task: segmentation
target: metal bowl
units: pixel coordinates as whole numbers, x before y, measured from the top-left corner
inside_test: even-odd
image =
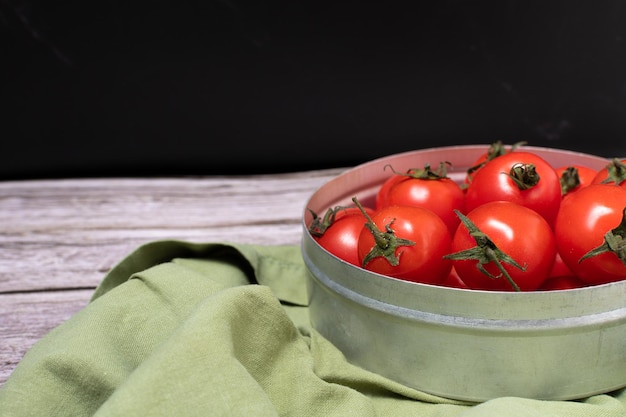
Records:
[[[310,277],[308,282],[310,319],[313,327],[342,351],[350,362],[418,390],[448,398],[479,402],[502,396],[513,396],[549,400],[578,399],[626,387],[626,281],[570,290],[524,292],[518,293],[459,289],[409,282],[370,272],[345,262],[326,251],[309,234],[307,228],[311,221],[310,209],[322,214],[329,207],[350,204],[354,195],[366,205],[373,203],[377,189],[391,173],[382,167],[390,163],[398,171],[446,161],[452,162],[451,177],[461,182],[467,170],[489,145],[473,145],[434,148],[402,153],[374,160],[350,169],[320,187],[309,199],[304,210],[302,252]],[[564,150],[526,146],[525,150],[536,152],[555,166],[579,163],[598,169],[606,166],[608,159]]]

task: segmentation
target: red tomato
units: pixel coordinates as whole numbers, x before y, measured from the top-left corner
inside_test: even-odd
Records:
[[[616,158],[609,162],[605,167],[598,171],[595,177],[593,178],[592,183],[607,183],[613,185],[618,185],[626,188],[626,159],[622,160]]]
[[[447,226],[452,237],[460,221],[454,210],[458,210],[464,213],[465,197],[463,189],[453,180],[443,174],[429,171],[428,165],[424,170],[412,170],[406,175],[398,174],[387,181],[380,189],[377,196],[377,209],[387,206],[411,206],[427,208],[439,216]]]
[[[560,179],[562,195],[578,190],[592,183],[598,172],[599,171],[583,165],[574,164],[572,165],[564,166],[556,168],[555,170]]]
[[[499,140],[490,145],[486,152],[481,155],[477,158],[472,166],[467,170],[467,174],[465,180],[465,184],[469,184],[477,171],[488,162],[496,158],[509,152],[513,152],[519,147],[527,143],[523,141],[516,143],[507,148],[503,143]]]
[[[473,178],[466,191],[465,207],[468,212],[488,202],[501,200],[508,201],[533,209],[541,215],[552,225],[557,215],[562,196],[559,177],[554,169],[547,161],[536,154],[523,151],[517,151],[502,155],[488,163],[479,170]]]
[[[361,231],[358,243],[358,254],[360,262],[363,268],[381,274],[410,281],[432,284],[441,283],[449,274],[452,263],[442,257],[450,251],[451,238],[445,223],[439,217],[430,210],[418,207],[402,206],[387,206],[377,211],[371,218],[371,223]]]
[[[609,251],[584,259],[583,256],[604,243],[606,234],[621,224],[626,203],[626,188],[608,184],[592,184],[574,193],[569,194],[564,197],[556,220],[554,232],[556,237],[558,251],[564,262],[577,277],[588,284],[595,285],[620,280],[626,278],[626,267],[616,253]],[[626,257],[623,246],[621,256]]]
[[[450,272],[447,278],[442,282],[439,285],[443,286],[448,287],[454,288],[469,289],[469,288],[461,279],[456,271],[454,267],[452,267]]]
[[[578,288],[587,286],[587,284],[576,277],[566,264],[565,264],[557,250],[557,252],[552,269],[548,277],[538,289],[543,291],[548,290],[562,290]]]
[[[585,287],[589,285],[572,275],[571,274],[566,276],[558,276],[550,277],[536,290],[542,291],[565,290]]]
[[[551,272],[549,273],[549,277],[552,278],[556,277],[573,276],[573,273],[569,267],[567,266],[558,252],[558,246],[557,251]]]
[[[322,220],[314,214],[314,219],[309,229],[315,240],[325,249],[332,254],[345,261],[357,266],[360,266],[357,249],[358,239],[362,229],[367,220],[359,208],[355,207],[344,208],[329,209]],[[374,210],[370,208],[364,208],[368,214],[373,214]]]
[[[518,204],[505,201],[496,201],[486,203],[469,212],[466,217],[470,222],[470,228],[463,222],[458,228],[452,240],[452,254],[445,257],[454,260],[453,266],[463,282],[471,289],[507,291],[529,291],[536,290],[548,276],[552,267],[556,254],[555,238],[551,228],[545,219],[536,212]],[[502,260],[499,264],[504,270],[500,269],[497,262],[490,256],[499,253]],[[468,254],[475,259],[466,259]],[[505,275],[508,274],[513,283]]]
[[[387,201],[388,192],[391,187],[398,182],[402,181],[406,178],[402,175],[394,174],[386,180],[381,186],[378,191],[376,195],[375,202],[375,209],[377,210],[389,205]]]

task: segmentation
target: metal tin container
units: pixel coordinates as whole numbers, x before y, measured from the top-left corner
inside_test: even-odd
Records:
[[[307,228],[311,220],[309,208],[320,214],[337,205],[350,205],[353,195],[366,205],[372,205],[378,187],[392,174],[383,167],[391,163],[397,171],[422,167],[426,163],[436,166],[442,161],[452,162],[450,176],[459,182],[479,155],[486,151],[488,144],[425,149],[388,156],[352,168],[320,187],[307,202],[303,217],[302,253],[310,274],[308,285],[311,325],[342,351],[350,362],[418,390],[454,399],[482,402],[496,397],[511,396],[550,400],[577,399],[626,387],[626,281],[570,290],[523,292],[519,293],[469,290],[414,283],[376,274],[344,262],[323,249],[309,234]],[[609,162],[605,158],[563,150],[525,146],[525,150],[536,152],[556,167],[569,164],[585,164],[598,170]]]

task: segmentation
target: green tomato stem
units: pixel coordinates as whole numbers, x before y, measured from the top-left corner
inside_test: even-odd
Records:
[[[392,219],[385,227],[385,232],[381,231],[366,212],[356,197],[353,197],[352,200],[365,216],[367,220],[365,226],[371,233],[374,238],[375,244],[364,258],[361,266],[364,267],[372,260],[378,257],[383,257],[393,266],[399,265],[401,252],[396,255],[396,250],[402,246],[412,246],[416,243],[406,239],[398,238],[391,226],[396,219]]]
[[[561,191],[562,195],[566,195],[569,192],[577,187],[581,184],[580,179],[579,173],[577,167],[570,166],[565,169],[561,175],[560,179]]]
[[[509,178],[515,183],[520,190],[526,190],[531,188],[535,186],[539,183],[540,179],[539,175],[536,171],[536,167],[532,164],[526,164],[520,163],[513,166],[508,174]]]
[[[484,274],[493,279],[497,279],[504,276],[516,292],[522,291],[503,266],[502,263],[507,263],[523,271],[527,268],[520,265],[512,258],[507,254],[498,248],[492,240],[484,233],[468,218],[456,209],[455,212],[468,231],[471,237],[473,237],[477,245],[468,249],[450,254],[444,255],[444,259],[457,260],[477,260],[476,268]],[[501,273],[498,275],[494,275],[488,272],[483,266],[489,263],[493,263]]]
[[[622,219],[619,225],[613,229],[607,232],[604,236],[604,242],[600,245],[592,249],[580,258],[578,262],[580,263],[585,260],[603,253],[612,252],[617,256],[624,265],[626,265],[626,206],[622,212]]]

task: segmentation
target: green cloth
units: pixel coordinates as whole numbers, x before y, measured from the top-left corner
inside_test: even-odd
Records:
[[[142,246],[117,265],[104,279],[85,308],[48,334],[32,347],[0,390],[0,415],[12,417],[95,416],[101,417],[138,416],[423,416],[520,416],[617,417],[626,415],[626,394],[623,390],[578,401],[542,401],[519,398],[501,398],[478,404],[460,403],[420,392],[349,364],[338,350],[310,327],[307,316],[306,271],[298,246],[277,246],[159,241]]]

